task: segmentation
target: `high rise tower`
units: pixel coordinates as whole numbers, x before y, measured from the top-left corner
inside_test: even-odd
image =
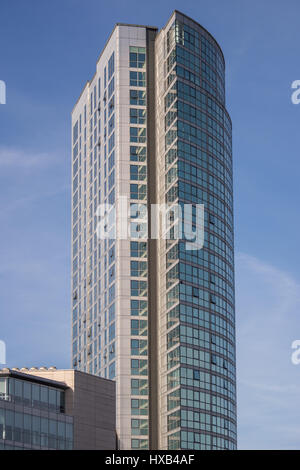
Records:
[[[95,76],[85,86],[72,112],[72,195],[72,360],[74,368],[116,380],[117,408],[117,430],[120,449],[235,449],[236,442],[235,339],[231,122],[225,107],[225,64],[221,49],[212,36],[196,22],[175,10],[166,26],[159,33],[155,27],[117,24],[98,60]],[[185,204],[194,205],[188,219],[193,229],[198,226],[196,204],[204,204],[204,246],[200,249],[188,249],[184,236],[174,237],[178,217],[170,218],[169,237],[151,238],[154,220],[151,216],[152,205],[165,205],[182,209]],[[119,204],[126,196],[132,212],[129,218],[130,236],[99,237],[98,222],[106,220],[104,204]],[[148,209],[148,224],[137,220],[139,216],[133,203]],[[144,229],[149,236],[142,236]]]

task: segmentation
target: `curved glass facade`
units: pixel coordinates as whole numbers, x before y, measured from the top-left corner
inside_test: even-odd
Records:
[[[223,55],[218,45],[210,35],[196,23],[178,13],[174,22],[165,34],[164,48],[166,57],[164,69],[165,79],[164,109],[165,123],[165,202],[169,204],[204,204],[204,247],[200,250],[187,250],[185,241],[169,240],[165,242],[165,285],[166,289],[165,312],[167,325],[165,335],[167,362],[167,391],[163,396],[166,400],[167,441],[169,449],[236,449],[235,336],[234,285],[233,218],[231,120],[225,108],[225,67]],[[192,224],[196,226],[196,211],[192,212]]]

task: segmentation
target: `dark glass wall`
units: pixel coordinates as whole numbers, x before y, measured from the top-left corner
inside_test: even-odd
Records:
[[[196,204],[204,204],[204,247],[198,250],[187,250],[185,240],[170,240],[166,242],[166,273],[168,320],[167,342],[168,370],[168,448],[173,449],[236,449],[235,337],[233,221],[231,121],[225,107],[225,67],[223,55],[217,43],[203,28],[185,17],[179,15],[167,34],[166,48],[165,141],[165,187],[167,203],[193,204],[192,225],[196,227]]]

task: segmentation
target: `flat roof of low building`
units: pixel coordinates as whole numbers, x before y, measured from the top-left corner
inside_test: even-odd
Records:
[[[21,380],[33,382],[42,385],[47,385],[59,388],[66,390],[70,387],[63,382],[57,381],[40,376],[30,374],[30,369],[25,370],[27,371],[22,372],[22,368],[20,371],[16,368],[11,369],[7,368],[2,368],[4,369],[0,369],[0,378],[5,377],[10,377],[15,378]],[[40,369],[36,368],[32,371],[39,372],[54,371],[58,369],[48,369],[44,368]]]

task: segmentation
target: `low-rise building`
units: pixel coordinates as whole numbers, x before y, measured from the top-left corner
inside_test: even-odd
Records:
[[[71,449],[111,450],[116,448],[115,413],[115,382],[79,371],[73,370],[58,370],[54,367],[46,368],[40,368],[4,369],[0,370],[0,449]]]

